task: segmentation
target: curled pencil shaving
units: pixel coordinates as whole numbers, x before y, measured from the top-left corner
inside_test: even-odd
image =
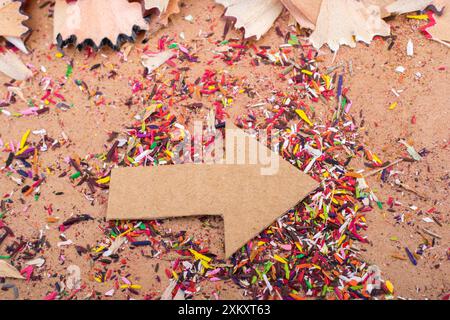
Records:
[[[14,37],[18,38],[22,36],[29,31],[28,27],[27,27],[22,23],[30,18],[22,12],[22,2],[18,1],[6,0],[2,0],[0,3],[0,36],[7,37]]]
[[[29,53],[24,43],[23,38],[32,31],[28,27],[24,25],[24,22],[30,18],[23,13],[22,7],[23,5],[23,1],[2,0],[4,1],[0,1],[0,36],[2,36],[9,42],[27,55]]]
[[[362,41],[369,44],[375,35],[385,36],[389,36],[390,32],[390,26],[382,20],[379,6],[372,5],[368,5],[362,2],[357,2],[350,0],[323,0],[320,11],[315,30],[310,37],[310,41],[316,49],[320,49],[326,43],[332,51],[337,51],[340,45],[347,45],[351,47],[355,47],[357,41]],[[343,22],[342,18],[343,16],[347,17]]]
[[[278,0],[216,0],[216,2],[222,5],[226,8],[224,16],[236,19],[235,26],[237,29],[243,28],[245,38],[250,38],[254,36],[259,39],[271,28],[275,21],[281,13],[283,9],[282,3]]]
[[[54,40],[58,45],[61,48],[69,44],[77,44],[79,50],[88,44],[96,49],[104,45],[108,45],[117,50],[123,42],[135,40],[137,32],[148,29],[147,23],[142,16],[142,8],[140,3],[131,3],[126,0],[118,0],[114,1],[102,0],[80,0],[68,3],[64,0],[56,0],[54,16]],[[100,11],[107,19],[96,15]]]

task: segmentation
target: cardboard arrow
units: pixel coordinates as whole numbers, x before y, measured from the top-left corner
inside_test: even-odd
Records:
[[[111,1],[107,0],[81,0],[75,1],[56,0],[55,5],[53,32],[54,32],[54,41],[61,47],[76,41],[78,45],[82,45],[87,42],[92,44],[96,47],[101,47],[107,39],[117,48],[124,39],[131,40],[135,40],[135,29],[147,30],[148,26],[146,21],[142,16],[142,9],[141,4],[122,0]]]
[[[244,139],[245,143],[234,143],[235,156],[249,149],[249,145],[255,143],[277,159],[279,164],[277,172],[271,175],[263,175],[261,169],[265,166],[260,164],[250,164],[248,152],[244,164],[185,164],[150,167],[120,168],[112,170],[107,216],[107,220],[152,219],[208,215],[220,215],[224,218],[225,236],[225,253],[227,258],[275,221],[278,217],[292,208],[317,187],[318,183],[252,137],[240,130],[234,130],[233,137],[227,127],[226,134],[227,150],[231,149],[228,142]]]

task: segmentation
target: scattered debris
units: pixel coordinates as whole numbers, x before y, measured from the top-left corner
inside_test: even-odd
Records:
[[[235,28],[245,28],[245,37],[248,38],[256,36],[256,39],[260,39],[272,26],[274,22],[282,12],[283,6],[280,0],[216,0],[217,3],[221,4],[226,7],[225,16],[228,17],[232,17],[236,19]]]
[[[420,161],[422,158],[418,152],[416,151],[414,147],[410,145],[404,140],[399,140],[399,143],[403,144],[407,149],[407,151],[412,158],[417,161]]]
[[[395,71],[398,73],[404,73],[406,71],[405,67],[401,66],[399,66],[395,68]]]

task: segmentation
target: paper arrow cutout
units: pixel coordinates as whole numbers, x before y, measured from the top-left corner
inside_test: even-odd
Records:
[[[262,164],[191,164],[169,165],[152,167],[118,168],[112,170],[107,216],[107,220],[154,219],[207,215],[220,215],[224,218],[225,234],[225,249],[226,257],[230,256],[271,224],[281,215],[293,207],[318,186],[318,183],[252,137],[239,129],[237,136],[245,139],[245,144],[235,146],[235,152],[246,152],[250,143],[256,143],[259,148],[264,148],[275,159],[279,159],[279,169],[275,175],[261,175]],[[228,128],[226,140],[230,141]]]
[[[19,37],[28,31],[27,27],[22,24],[29,18],[20,12],[21,7],[22,3],[18,1],[6,0],[0,0],[0,36],[7,37]]]
[[[131,3],[126,0],[79,0],[69,3],[65,0],[56,0],[54,16],[54,39],[61,48],[70,43],[78,42],[79,47],[88,44],[97,48],[107,43],[116,48],[120,47],[120,43],[126,40],[131,41],[135,39],[135,31],[148,29],[148,25],[142,16],[142,8],[140,3]]]

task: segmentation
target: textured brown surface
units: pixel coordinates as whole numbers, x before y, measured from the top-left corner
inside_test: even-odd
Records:
[[[424,39],[417,29],[421,23],[399,17],[390,23],[397,38],[392,50],[387,50],[388,44],[383,40],[375,40],[370,47],[360,44],[355,49],[341,48],[333,63],[333,55],[325,51],[325,67],[345,63],[345,85],[350,88],[349,96],[353,99],[352,113],[359,125],[364,120],[362,132],[366,143],[382,160],[393,160],[404,154],[404,149],[396,140],[403,137],[418,149],[425,147],[432,152],[419,163],[401,163],[395,167],[403,181],[425,197],[421,199],[415,195],[392,185],[380,183],[379,176],[368,179],[380,200],[385,202],[390,195],[406,206],[414,205],[425,212],[434,206],[443,226],[422,222],[424,214],[412,213],[404,207],[396,207],[397,212],[404,212],[409,222],[395,223],[394,214],[384,209],[369,213],[367,235],[372,244],[362,246],[364,257],[381,268],[384,278],[393,282],[396,295],[411,298],[439,298],[450,291],[450,270],[447,254],[450,241],[448,208],[449,204],[449,108],[450,58],[448,49],[440,44]],[[124,106],[125,101],[132,96],[129,80],[140,76],[143,71],[138,50],[145,46],[138,43],[125,64],[117,54],[107,49],[87,60],[85,53],[67,50],[67,57],[74,59],[74,78],[86,81],[90,88],[100,90],[105,94],[107,106],[97,106],[69,80],[62,92],[75,106],[66,113],[53,108],[50,113],[37,117],[14,119],[0,115],[0,137],[6,141],[13,140],[18,141],[26,129],[46,128],[50,137],[58,137],[63,130],[73,142],[54,152],[43,153],[41,160],[42,166],[51,166],[69,155],[95,153],[107,150],[107,131],[121,131],[143,107],[138,98],[131,107]],[[66,232],[67,237],[83,246],[96,244],[103,236],[99,227],[106,214],[106,204],[96,202],[93,206],[66,180],[51,174],[43,187],[41,200],[24,205],[20,204],[18,192],[13,196],[16,202],[14,211],[6,220],[17,236],[28,238],[39,235],[39,230],[45,229],[47,213],[44,207],[52,202],[56,216],[64,220],[73,214],[88,213],[98,219],[88,224],[75,226]],[[201,62],[191,70],[191,80],[201,75],[206,67],[205,62],[212,59],[211,49],[216,47],[205,40],[195,41],[200,30],[214,33],[213,40],[221,39],[224,23],[220,18],[224,8],[209,1],[185,1],[185,5],[168,28],[158,32],[148,43],[155,51],[157,39],[166,34],[177,38],[182,30],[187,41],[195,42]],[[41,298],[54,287],[53,273],[65,274],[68,264],[78,264],[82,270],[82,278],[93,288],[89,261],[79,257],[73,249],[61,249],[57,247],[59,232],[53,224],[45,233],[52,246],[44,255],[47,260],[41,281],[28,283],[18,280],[12,280],[19,288],[21,298]],[[37,1],[26,11],[33,14],[29,24],[34,31],[28,43],[34,54],[21,57],[38,68],[45,66],[48,74],[55,79],[62,78],[66,71],[66,61],[54,57],[57,51],[51,47],[52,21],[47,16],[47,10],[38,10]],[[142,292],[164,290],[168,283],[156,281],[156,275],[162,276],[170,261],[145,258],[138,251],[126,250],[120,256],[130,261],[124,270],[143,286]],[[211,250],[223,251],[223,221],[218,218],[212,219],[209,227],[193,217],[166,220],[163,227],[175,231],[184,230],[209,244]],[[271,67],[262,66],[256,70],[251,67],[248,58],[233,67],[226,66],[220,61],[214,61],[208,68],[226,69],[233,75],[246,76],[261,96],[268,95],[274,86],[282,87]],[[423,240],[418,232],[423,226],[442,236],[434,248],[428,251],[415,268],[409,261],[395,259],[391,255],[403,255],[405,245],[414,249]],[[221,298],[243,298],[243,292],[230,282],[202,285],[203,298],[210,296],[212,291],[219,292]],[[23,89],[26,98],[38,98],[44,94],[37,81],[46,74],[39,72],[35,79]],[[230,110],[232,116],[242,113],[245,106],[260,102],[258,97],[251,99],[242,95]],[[283,42],[272,29],[258,44],[277,46]],[[0,174],[0,194],[17,190],[16,184]],[[320,103],[316,109],[318,118],[335,110]],[[415,55],[411,58],[406,56],[406,42],[411,38],[415,46]],[[276,23],[283,31],[287,31],[287,18],[284,14]],[[115,81],[105,76],[112,68],[119,73]],[[95,290],[102,292],[110,289],[108,285],[95,283]],[[26,108],[25,102],[19,102],[9,108],[16,111]],[[406,68],[405,74],[398,74],[394,70],[399,64]],[[190,13],[195,19],[194,25],[182,18]],[[187,110],[176,104],[174,111],[182,115]],[[11,293],[1,291],[0,299],[11,298]],[[96,63],[102,63],[102,67],[94,71],[88,69]],[[389,110],[389,105],[396,100],[399,104],[395,110]],[[58,258],[64,252],[66,263],[61,265]],[[403,89],[398,98],[390,91]],[[123,293],[118,292],[114,299],[125,298]],[[352,61],[353,71],[350,75],[348,61]],[[0,84],[10,80],[0,75]],[[64,191],[64,196],[55,196],[56,191]],[[203,111],[189,117],[203,117]],[[415,72],[421,72],[422,78],[416,79]],[[6,89],[1,86],[0,92],[3,96]],[[155,271],[156,262],[160,264],[159,271]],[[233,31],[232,35],[239,37],[240,33]],[[417,120],[414,125],[411,120],[414,115]],[[389,240],[396,235],[397,241]]]

